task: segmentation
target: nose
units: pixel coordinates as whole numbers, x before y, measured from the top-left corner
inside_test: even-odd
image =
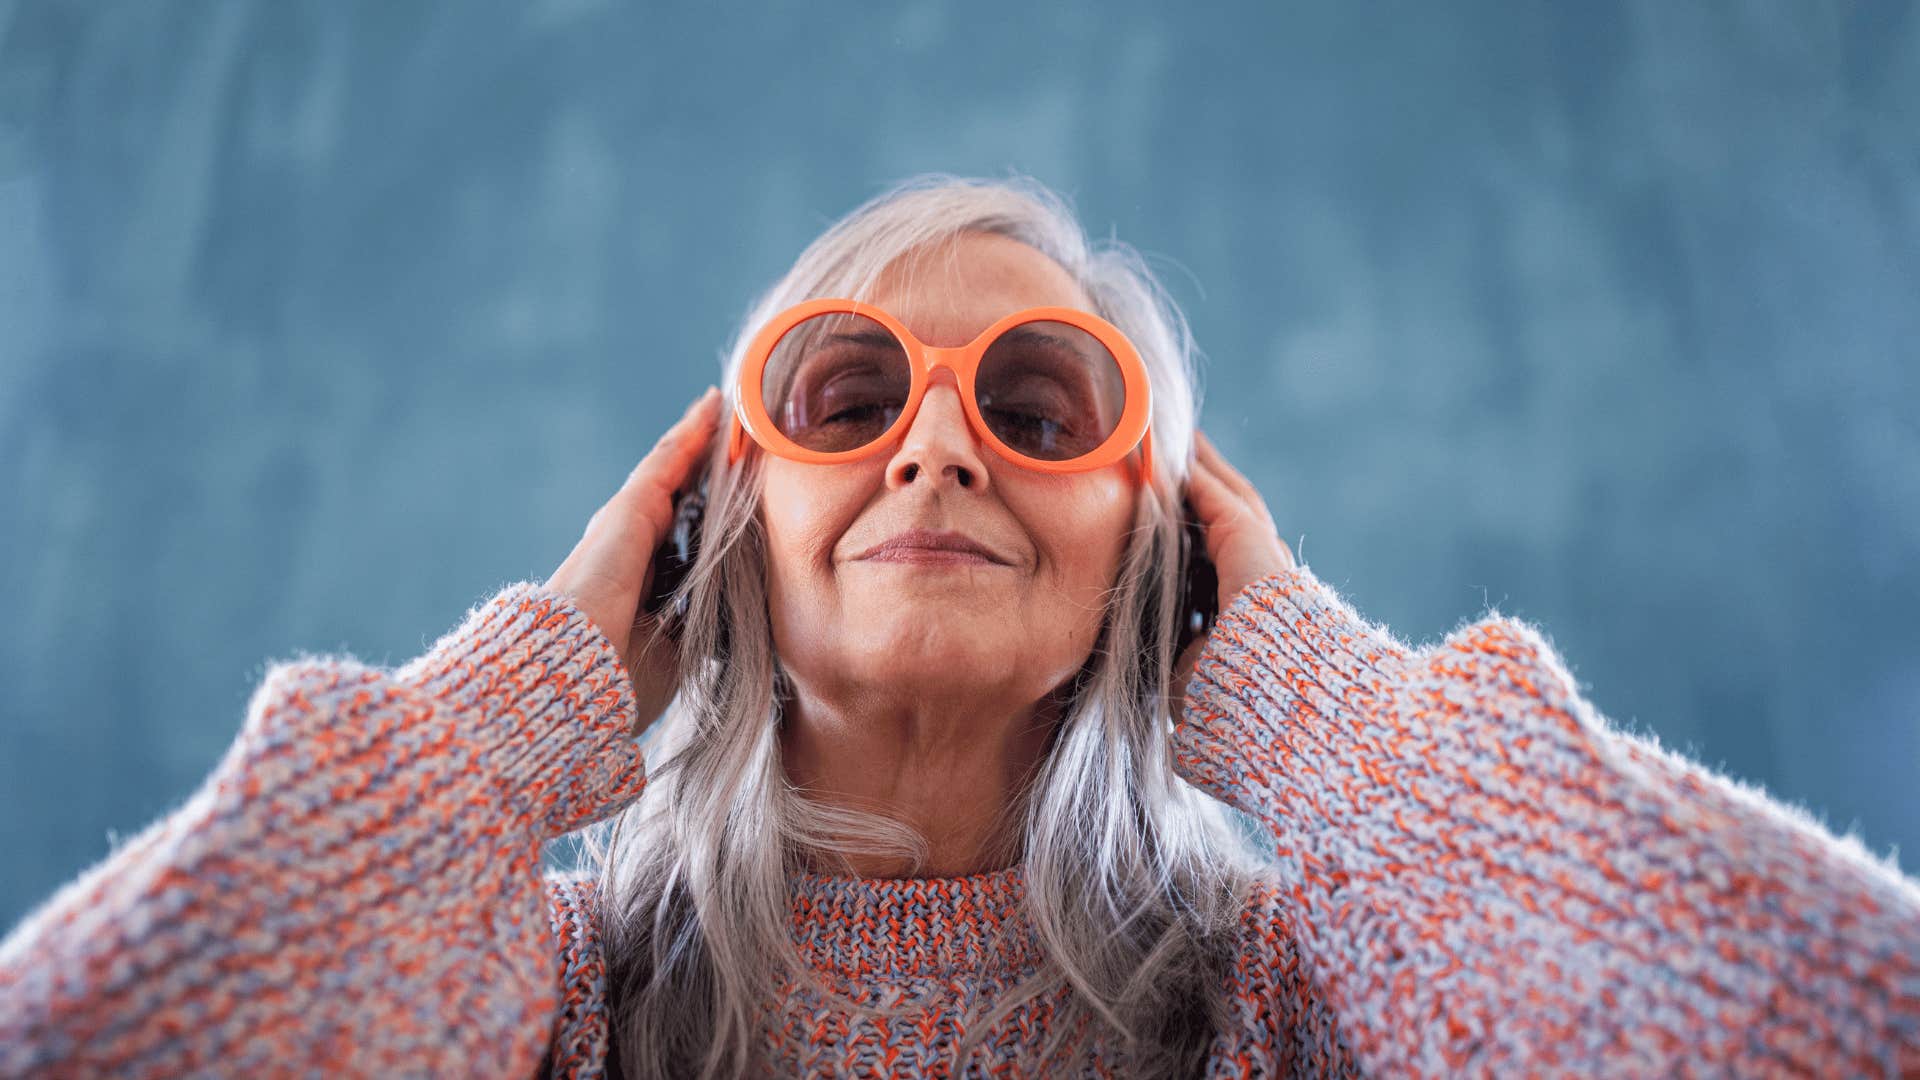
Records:
[[[916,414],[901,444],[887,466],[887,485],[899,489],[924,478],[938,487],[950,482],[966,489],[985,490],[988,480],[982,453],[965,414],[957,379],[948,368],[936,368]]]

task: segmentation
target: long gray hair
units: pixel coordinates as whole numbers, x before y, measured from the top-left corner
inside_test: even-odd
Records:
[[[1098,641],[1064,706],[1046,758],[1016,807],[1027,908],[1048,960],[1037,974],[960,1026],[973,1035],[956,1048],[955,1072],[994,1023],[1026,1002],[1069,988],[1045,1053],[1080,1052],[1073,1039],[1101,1038],[1131,1072],[1159,1076],[1195,1073],[1221,1015],[1218,996],[1243,902],[1260,865],[1226,810],[1175,776],[1170,749],[1171,609],[1177,598],[1179,506],[1196,421],[1195,350],[1185,321],[1136,250],[1114,240],[1092,245],[1062,197],[1026,177],[985,180],[935,174],[912,178],[876,196],[830,227],[750,309],[728,352],[722,386],[732,390],[749,340],[768,317],[817,295],[866,298],[880,272],[902,256],[971,231],[1002,233],[1058,261],[1140,351],[1152,378],[1155,483],[1141,498]],[[615,1057],[624,1075],[638,1078],[741,1075],[757,1068],[768,988],[812,979],[791,939],[788,874],[806,863],[878,854],[916,862],[925,842],[905,823],[809,801],[788,784],[780,759],[777,725],[784,684],[769,624],[758,452],[727,466],[724,428],[713,449],[700,561],[681,589],[690,608],[681,640],[682,688],[648,737],[649,782],[640,800],[580,838],[597,870]],[[840,998],[843,1008],[886,1013]]]

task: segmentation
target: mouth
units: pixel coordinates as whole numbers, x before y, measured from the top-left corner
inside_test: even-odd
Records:
[[[854,556],[856,561],[895,562],[935,565],[1011,565],[1010,561],[1001,557],[984,545],[958,532],[912,529],[897,535]]]

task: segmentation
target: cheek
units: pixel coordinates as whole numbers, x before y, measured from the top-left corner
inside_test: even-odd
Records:
[[[859,501],[839,477],[797,475],[792,464],[769,462],[760,502],[760,515],[767,542],[767,578],[770,602],[778,613],[781,608],[818,607],[823,589],[832,588],[833,552],[858,509]]]
[[[1028,521],[1042,560],[1042,581],[1051,576],[1063,602],[1100,610],[1104,593],[1113,585],[1124,551],[1132,513],[1132,498],[1129,489],[1106,471],[1075,484],[1065,484],[1026,501],[1032,510],[1022,516]]]

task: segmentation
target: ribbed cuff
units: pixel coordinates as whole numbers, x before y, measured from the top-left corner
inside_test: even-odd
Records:
[[[606,817],[637,798],[644,785],[644,760],[630,729],[637,710],[629,677],[610,643],[581,610],[541,585],[522,581],[501,589],[422,655],[389,673],[346,657],[309,657],[274,664],[255,692],[248,721],[214,777],[238,799],[267,792],[290,814],[279,826],[294,827],[310,816],[331,818],[330,829],[449,828],[464,834],[516,833],[538,842]]]
[[[1611,726],[1585,702],[1557,653],[1533,627],[1491,615],[1417,651],[1359,615],[1304,566],[1255,581],[1223,612],[1196,667],[1174,739],[1177,767],[1192,782],[1265,823],[1302,916],[1300,925],[1365,1062],[1385,1071],[1469,1071],[1496,1063],[1519,1068],[1611,1061],[1629,1072],[1665,1072],[1682,1059],[1752,1070],[1870,1072],[1915,1031],[1917,897],[1913,884],[1795,811]],[[1619,1025],[1603,1047],[1590,1023],[1596,999]],[[1555,1038],[1557,1024],[1588,1033],[1581,1044]]]
[[[0,1075],[194,1075],[218,1070],[249,1074],[304,1060],[354,1075],[471,1074],[485,1064],[525,1076],[537,1061],[559,1002],[552,934],[539,874],[541,841],[610,814],[638,796],[645,781],[628,678],[606,638],[568,600],[521,582],[482,603],[426,654],[391,673],[345,656],[309,656],[272,665],[250,700],[246,719],[223,760],[186,803],[62,890],[21,924],[0,949]]]
[[[1574,899],[1608,917],[1624,917],[1617,894],[1572,885],[1617,857],[1617,827],[1639,821],[1614,804],[1629,780],[1608,760],[1567,674],[1533,630],[1498,616],[1461,627],[1439,644],[1417,651],[1359,614],[1304,566],[1253,582],[1223,612],[1187,686],[1187,714],[1175,732],[1178,765],[1193,783],[1266,823],[1283,857],[1298,857],[1307,875],[1335,893],[1357,877],[1429,893],[1446,876],[1471,875],[1474,891],[1499,878],[1515,878],[1530,895]]]
[[[1410,652],[1382,627],[1373,626],[1340,600],[1303,565],[1259,579],[1239,592],[1218,617],[1186,688],[1186,710],[1176,727],[1178,757],[1189,778],[1219,799],[1264,820],[1283,808],[1275,780],[1284,776],[1306,783],[1307,774],[1329,766],[1345,770],[1395,757],[1377,744],[1393,730],[1379,721],[1395,694],[1394,678]]]
[[[540,825],[543,837],[557,836],[608,816],[638,796],[644,782],[643,761],[632,731],[638,710],[630,676],[610,641],[572,600],[535,582],[517,582],[502,589],[420,657],[395,671],[395,679],[422,691],[466,716],[464,728],[483,740],[489,770],[509,799]]]

